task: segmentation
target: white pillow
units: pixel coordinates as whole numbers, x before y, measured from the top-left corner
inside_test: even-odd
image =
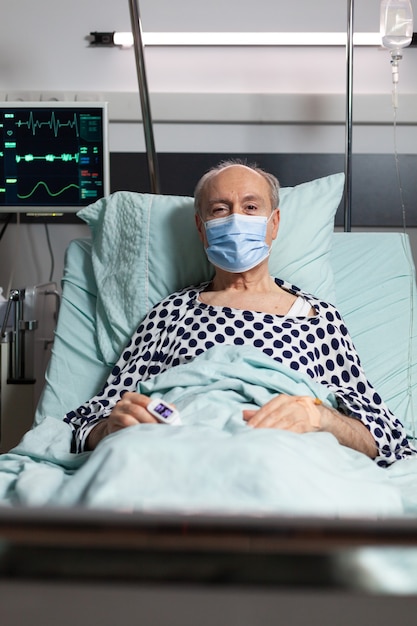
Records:
[[[93,240],[92,259],[98,292],[97,303],[97,326],[98,340],[103,360],[108,364],[114,363],[133,332],[152,306],[172,292],[186,286],[208,280],[213,273],[195,228],[193,201],[191,197],[144,194],[129,192],[117,192],[79,211],[77,215],[90,225]],[[334,301],[334,287],[333,276],[329,261],[334,223],[334,217],[343,193],[344,174],[340,173],[281,190],[281,220],[280,231],[271,251],[269,264],[271,274],[289,281],[303,289],[326,300]]]

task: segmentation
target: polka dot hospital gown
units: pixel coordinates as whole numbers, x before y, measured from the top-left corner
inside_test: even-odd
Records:
[[[280,316],[200,303],[198,295],[208,284],[185,289],[171,295],[152,309],[137,329],[112,370],[103,389],[92,399],[66,415],[64,419],[73,429],[73,450],[79,452],[84,451],[87,435],[100,419],[107,417],[125,391],[135,391],[138,383],[179,364],[187,362],[215,345],[252,345],[272,358],[294,370],[303,372],[326,387],[336,395],[339,410],[361,420],[373,434],[378,447],[377,464],[384,466],[415,453],[408,441],[401,423],[394,417],[366,378],[343,320],[335,307],[314,297],[279,279],[275,279],[277,284],[294,294],[304,296],[318,314],[310,317]]]

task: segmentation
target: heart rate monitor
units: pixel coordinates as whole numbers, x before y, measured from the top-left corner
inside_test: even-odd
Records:
[[[178,411],[173,407],[161,399],[153,399],[146,407],[148,411],[162,423],[173,425],[180,425],[181,423],[180,417]]]

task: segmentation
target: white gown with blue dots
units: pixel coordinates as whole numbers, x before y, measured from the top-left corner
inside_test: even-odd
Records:
[[[103,390],[92,399],[66,415],[64,419],[73,429],[73,449],[78,452],[84,451],[87,435],[100,419],[107,417],[124,392],[136,390],[138,382],[146,380],[165,370],[191,360],[215,345],[252,345],[270,357],[296,371],[303,372],[335,394],[341,412],[361,420],[374,436],[378,448],[377,463],[383,466],[415,453],[408,441],[403,427],[390,411],[365,376],[351,339],[340,314],[335,307],[314,297],[279,279],[275,279],[276,284],[296,295],[304,297],[316,311],[316,316],[283,316],[204,304],[199,299],[199,293],[207,287],[207,283],[176,292],[155,306],[146,317],[132,337],[109,376]]]

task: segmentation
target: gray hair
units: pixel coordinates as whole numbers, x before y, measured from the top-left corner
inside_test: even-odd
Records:
[[[273,210],[279,206],[279,193],[280,185],[278,180],[274,175],[267,172],[260,168],[255,164],[247,163],[240,159],[230,159],[221,162],[209,170],[201,177],[196,186],[194,194],[194,202],[195,212],[201,215],[202,203],[202,199],[207,183],[217,174],[228,167],[235,165],[240,165],[248,168],[261,175],[269,185],[270,193],[271,206]]]

